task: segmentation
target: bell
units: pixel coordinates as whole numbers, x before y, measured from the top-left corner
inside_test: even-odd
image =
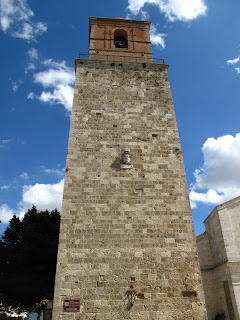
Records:
[[[116,40],[118,41],[115,41],[115,47],[124,47],[125,45],[124,41],[120,40]]]

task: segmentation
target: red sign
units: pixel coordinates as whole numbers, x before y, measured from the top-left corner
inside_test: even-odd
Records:
[[[69,312],[74,312],[79,311],[80,307],[80,300],[65,300],[64,303],[64,311]]]

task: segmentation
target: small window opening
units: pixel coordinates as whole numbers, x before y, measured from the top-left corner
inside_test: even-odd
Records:
[[[123,30],[119,29],[117,29],[116,31],[115,29],[114,36],[114,47],[117,48],[128,48],[127,32]]]

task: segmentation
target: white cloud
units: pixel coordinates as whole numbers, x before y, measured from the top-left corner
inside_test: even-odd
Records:
[[[28,92],[27,98],[31,100],[38,99],[42,102],[52,105],[62,105],[67,111],[68,116],[71,112],[73,99],[73,88],[75,80],[75,74],[74,69],[67,66],[65,61],[58,62],[52,59],[39,59],[39,55],[37,50],[35,48],[31,48],[27,53],[31,61],[25,68],[25,73],[28,73],[29,71],[33,71],[33,79],[35,83],[43,87],[40,95],[33,92]]]
[[[0,206],[0,219],[2,223],[8,223],[9,221],[12,217],[14,213],[13,210],[12,210],[5,204],[4,204]]]
[[[43,32],[47,32],[47,27],[46,23],[40,22],[38,22],[38,24],[37,22],[35,26],[36,30],[35,28],[35,32],[37,35],[41,35]]]
[[[162,33],[157,33],[156,27],[152,25],[151,26],[150,33],[150,37],[151,43],[157,46],[159,46],[163,48],[164,50],[165,46],[165,41],[164,37],[167,35]]]
[[[4,186],[0,186],[0,190],[5,190],[9,189],[10,186],[8,185],[2,185]]]
[[[49,169],[44,166],[41,167],[43,171],[44,172],[48,174],[55,174],[59,176],[64,176],[65,174],[65,168],[59,169]]]
[[[73,69],[66,66],[65,62],[56,63],[56,62],[51,66],[55,67],[42,72],[40,72],[34,75],[34,79],[36,83],[39,83],[43,85],[43,87],[54,87],[60,84],[68,85],[70,82],[70,84],[74,83],[75,78]],[[45,61],[44,64],[46,65]]]
[[[52,89],[51,91],[47,90],[43,90],[41,94],[37,98],[41,101],[45,103],[54,104],[60,104],[64,106],[67,111],[71,111],[72,106],[73,94],[73,85],[75,80],[75,76],[73,68],[67,67],[65,61],[61,62],[56,62],[51,59],[42,61],[43,66],[48,69],[34,74],[34,82],[43,86],[44,89]],[[32,92],[28,96],[29,99],[36,97]]]
[[[216,139],[210,138],[205,142],[202,149],[204,160],[203,168],[195,170],[194,175],[196,180],[195,184],[191,186],[190,199],[192,203],[192,207],[196,207],[197,203],[219,204],[240,195],[240,132],[235,137],[228,135],[220,137]]]
[[[0,147],[6,147],[8,145],[12,142],[13,142],[13,139],[4,139],[0,140]]]
[[[237,72],[238,75],[240,72],[240,67],[236,67],[235,69]]]
[[[16,38],[20,38],[29,41],[27,42],[36,40],[36,36],[38,36],[47,31],[47,27],[45,23],[39,22],[33,22],[32,19],[34,15],[33,11],[28,7],[26,0],[0,0],[0,27],[3,32],[10,32],[12,36]]]
[[[29,73],[27,72],[32,71],[36,69],[36,67],[34,63],[29,63],[25,69],[25,73]]]
[[[34,60],[37,60],[39,58],[37,49],[33,48],[32,48],[28,50],[27,54],[29,57],[31,61],[27,66],[26,66],[25,71],[26,75],[29,71],[32,71],[36,69],[36,67],[35,63],[31,62]]]
[[[227,63],[233,65],[234,65],[240,61],[240,56],[236,58],[231,60],[227,60]]]
[[[25,180],[29,179],[29,177],[28,173],[24,172],[20,175],[20,179],[21,178]]]
[[[13,91],[15,94],[21,84],[24,82],[20,80],[19,81],[15,81],[10,78],[9,79],[10,82],[11,80],[12,86]]]
[[[12,146],[16,146],[18,144],[23,144],[27,143],[23,140],[19,139],[3,139],[1,140],[0,141],[0,148],[6,148]],[[12,109],[11,111],[13,111]]]
[[[36,185],[23,186],[23,189],[22,200],[19,204],[22,209],[24,211],[30,208],[34,205],[40,210],[46,210],[44,209],[52,210],[56,208],[61,211],[62,201],[63,190],[64,182],[64,178],[57,183],[55,184],[34,184]]]
[[[27,53],[30,59],[38,59],[38,53],[37,49],[33,48],[31,48]]]
[[[23,218],[24,214],[24,212],[22,211],[16,211],[16,212],[8,207],[6,204],[4,204],[0,206],[0,220],[3,224],[7,224],[11,218],[12,218],[14,214],[20,218]]]
[[[13,82],[13,91],[16,92],[19,86],[18,86],[16,82]]]
[[[149,14],[145,11],[142,10],[141,13],[142,19],[146,21],[147,20],[149,19]]]
[[[20,38],[24,40],[31,41],[35,40],[36,36],[40,35],[44,32],[47,32],[47,26],[42,23],[38,23],[34,25],[33,25],[29,23],[25,22],[26,23],[22,23],[21,29],[13,33],[13,36],[17,38]]]
[[[37,96],[32,92],[30,92],[27,96],[28,99],[32,100]]]
[[[7,144],[13,141],[13,139],[2,139],[4,140],[0,140],[1,143],[3,144]]]
[[[66,109],[67,111],[71,111],[72,107],[73,93],[73,88],[70,86],[62,85],[58,85],[56,89],[55,88],[53,92],[46,91],[43,91],[39,97],[39,101],[40,100],[43,102],[51,104],[59,104],[63,105]]]
[[[234,65],[235,65],[240,62],[240,56],[239,56],[236,58],[231,60],[227,60],[227,64]],[[235,67],[235,71],[236,69],[237,74],[240,74],[240,67]]]
[[[54,184],[37,184],[33,185],[23,186],[22,193],[22,200],[19,202],[17,210],[13,210],[8,207],[6,203],[0,206],[0,220],[4,223],[8,223],[11,218],[12,218],[13,214],[22,218],[27,210],[31,208],[34,204],[38,210],[54,210],[56,207],[59,211],[61,210],[63,193],[64,179],[61,179],[58,183]]]
[[[171,21],[179,20],[183,21],[187,21],[195,19],[201,15],[205,15],[207,10],[204,0],[128,0],[129,5],[128,6],[128,10],[135,15],[142,12],[142,10],[146,4],[156,5],[163,14]]]

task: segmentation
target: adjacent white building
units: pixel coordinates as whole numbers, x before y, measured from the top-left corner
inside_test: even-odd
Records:
[[[218,206],[213,210],[204,222],[206,230],[207,231],[197,237],[197,243],[205,296],[209,320],[214,320],[217,314],[225,314],[226,320],[240,320],[240,196]]]

